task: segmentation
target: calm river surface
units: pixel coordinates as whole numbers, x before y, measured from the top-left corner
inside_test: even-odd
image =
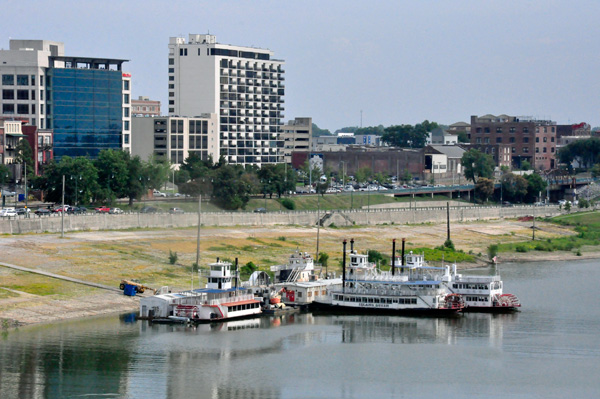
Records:
[[[375,316],[327,316],[300,314],[274,319],[264,318],[193,328],[180,326],[150,325],[127,316],[115,316],[24,328],[0,336],[0,398],[77,398],[81,397],[128,398],[442,398],[600,398],[600,302],[597,296],[600,277],[600,261],[587,261],[505,264],[500,266],[506,292],[517,293],[523,304],[522,312],[510,315],[468,314],[455,318],[440,319]]]

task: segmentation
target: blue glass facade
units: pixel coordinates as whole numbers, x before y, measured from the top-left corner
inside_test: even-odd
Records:
[[[54,130],[54,156],[57,160],[66,155],[72,157],[81,156],[96,157],[102,149],[121,149],[123,104],[122,89],[122,71],[95,69],[49,68],[47,74],[48,111],[47,115],[49,127]]]

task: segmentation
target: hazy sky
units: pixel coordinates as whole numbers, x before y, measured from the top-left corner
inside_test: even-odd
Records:
[[[275,58],[286,60],[285,120],[309,115],[319,127],[333,130],[346,126],[359,126],[363,110],[362,126],[416,123],[426,119],[446,124],[470,120],[470,115],[503,114],[551,119],[561,123],[589,122],[592,126],[600,125],[599,103],[600,43],[600,1],[505,0],[499,1],[376,1],[178,1],[79,0],[73,1],[53,1],[3,0],[0,47],[7,48],[9,39],[44,39],[64,42],[67,55],[130,59],[124,68],[133,74],[133,96],[146,95],[162,101],[164,113],[167,100],[167,48],[169,37],[210,32],[221,43],[269,48],[275,52]]]

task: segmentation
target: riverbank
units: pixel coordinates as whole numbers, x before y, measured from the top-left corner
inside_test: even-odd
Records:
[[[139,278],[146,285],[156,288],[166,285],[175,290],[189,289],[192,283],[191,265],[196,261],[196,228],[120,231],[107,231],[70,233],[64,239],[57,234],[37,234],[0,236],[0,249],[4,262],[117,288],[121,279]],[[65,319],[117,312],[137,311],[139,298],[30,273],[0,267],[0,324],[5,329],[20,325],[52,322]],[[269,270],[270,266],[287,262],[288,255],[295,250],[306,251],[315,257],[318,231],[315,227],[293,226],[236,226],[201,228],[200,265],[204,266],[218,258],[234,261],[237,257],[241,266],[251,262],[262,270]],[[354,238],[359,251],[374,250],[390,255],[392,239],[406,238],[406,250],[439,246],[446,240],[446,224],[426,224],[414,225],[365,226],[341,228],[320,228],[319,233],[319,251],[329,254],[327,271],[339,273],[342,255],[342,240]],[[471,268],[487,264],[487,247],[492,243],[516,243],[531,239],[531,221],[500,220],[452,223],[451,238],[456,248],[474,256],[475,262],[458,264],[460,268]],[[499,253],[499,262],[559,260],[590,258],[600,258],[598,247],[583,247],[579,256],[574,252],[530,251],[526,253]],[[577,233],[570,227],[539,221],[536,225],[536,238],[543,240],[572,236]],[[177,260],[173,265],[169,261],[169,253],[177,253]],[[199,282],[196,275],[192,284],[198,288]]]

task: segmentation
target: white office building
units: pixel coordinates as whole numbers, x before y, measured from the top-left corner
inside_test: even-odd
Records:
[[[169,43],[168,76],[169,94],[168,115],[173,116],[183,116],[192,117],[211,112],[218,116],[219,126],[219,154],[232,164],[253,164],[258,165],[283,162],[283,149],[284,145],[282,124],[284,105],[284,61],[273,59],[273,54],[271,50],[221,44],[216,42],[216,36],[205,34],[190,34],[187,41],[182,37],[171,37]]]

